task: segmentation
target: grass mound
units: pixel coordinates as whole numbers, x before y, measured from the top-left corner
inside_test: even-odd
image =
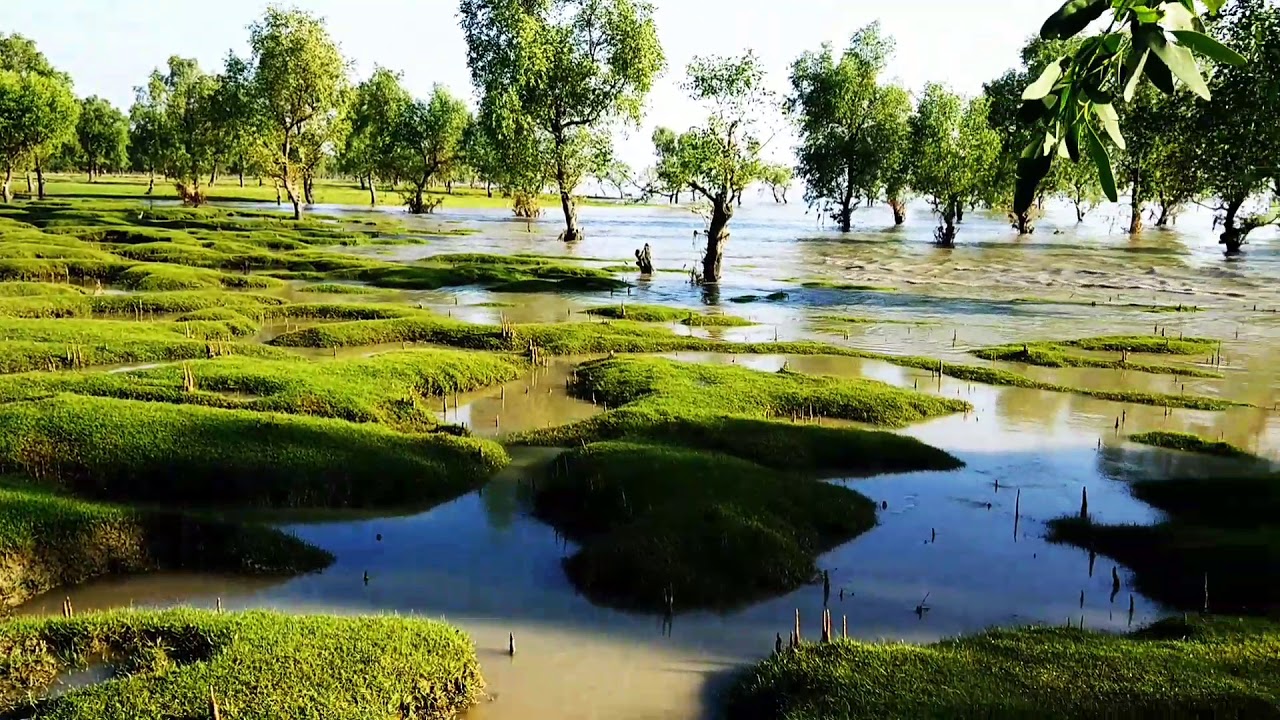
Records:
[[[0,377],[0,403],[35,399],[61,393],[290,414],[334,418],[360,423],[377,422],[405,432],[428,432],[440,428],[433,411],[441,406],[433,397],[468,391],[516,379],[526,366],[514,357],[440,350],[412,350],[356,359],[311,361],[295,358],[275,360],[227,357],[122,373],[23,374]]]
[[[16,482],[0,487],[0,605],[11,606],[58,587],[81,583],[107,574],[170,570],[229,572],[257,574],[293,574],[320,569],[333,561],[329,554],[270,527],[201,519],[170,512],[145,511],[63,497],[36,486]]]
[[[1280,610],[1280,587],[1273,580],[1280,575],[1280,475],[1259,475],[1240,477],[1208,477],[1133,482],[1132,491],[1136,497],[1167,513],[1170,519],[1153,526],[1124,525],[1107,526],[1072,517],[1052,522],[1050,540],[1078,545],[1118,560],[1135,571],[1137,587],[1145,594],[1181,609],[1204,609],[1206,577],[1211,611],[1272,614]]]
[[[731,327],[749,326],[755,324],[749,320],[729,315],[700,313],[695,311],[656,305],[620,305],[590,308],[585,311],[587,314],[614,319],[644,322],[679,323],[688,326],[708,326]]]
[[[333,420],[59,394],[51,398],[0,405],[0,470],[22,472],[46,486],[64,488],[89,497],[133,502],[280,507],[378,507],[433,503],[449,499],[473,488],[509,459],[501,447],[489,441],[438,434],[420,436],[402,434],[374,425]]]
[[[739,458],[664,445],[605,442],[566,452],[554,463],[549,477],[538,483],[534,499],[536,515],[585,546],[566,562],[566,571],[575,585],[596,602],[641,610],[662,610],[664,593],[671,591],[680,610],[736,607],[796,588],[814,577],[816,555],[858,535],[876,524],[874,505],[864,497],[844,488],[788,475]]]
[[[1206,370],[1186,365],[1173,365],[1133,361],[1124,356],[1114,359],[1109,359],[1085,356],[1064,352],[1062,346],[1051,343],[1030,343],[1005,345],[979,349],[972,353],[978,357],[989,360],[1022,363],[1044,367],[1080,367],[1128,370],[1156,374],[1167,374],[1184,377],[1211,378],[1224,377],[1220,372]]]
[[[308,285],[298,288],[298,292],[326,294],[376,294],[378,291],[376,289],[354,284],[332,283],[322,283],[318,284]]]
[[[1056,342],[1055,344],[1086,350],[1118,352],[1122,351],[1153,354],[1189,355],[1199,355],[1213,352],[1218,348],[1220,343],[1214,339],[1191,337],[1176,339],[1160,336],[1133,335],[1135,336],[1103,336]]]
[[[937,399],[868,381],[851,381],[690,364],[648,358],[598,360],[579,367],[572,391],[615,408],[590,420],[515,437],[517,442],[574,446],[551,465],[549,479],[535,488],[536,514],[584,545],[565,565],[572,582],[597,603],[646,610],[663,610],[665,592],[672,592],[680,609],[735,607],[793,589],[813,578],[815,556],[874,526],[874,506],[860,494],[797,474],[844,470],[856,474],[960,467],[960,461],[912,438],[848,427],[827,427],[769,419],[794,414],[847,418],[897,424],[967,408],[963,402]]]
[[[1050,628],[1000,630],[925,646],[844,641],[809,645],[769,658],[744,674],[729,694],[726,715],[734,720],[883,720],[915,718],[1131,718],[1280,717],[1280,627],[1270,624],[1223,620],[1195,621],[1189,626],[1180,621],[1166,621],[1129,636]]]
[[[261,612],[226,614],[187,610],[159,612],[116,612],[66,619],[24,619],[4,623],[0,638],[0,713],[18,717],[34,712],[40,717],[128,720],[139,718],[210,718],[210,693],[216,698],[222,716],[285,720],[305,717],[380,720],[393,716],[443,720],[454,717],[479,700],[484,689],[474,645],[460,630],[438,622],[406,618],[298,616]],[[105,658],[118,673],[111,681],[76,689],[32,707],[30,698],[52,683],[58,672]]]
[[[1188,433],[1161,431],[1152,431],[1130,435],[1130,441],[1146,445],[1189,452],[1227,457],[1251,458],[1258,459],[1256,456],[1230,443],[1219,441],[1208,440]]]

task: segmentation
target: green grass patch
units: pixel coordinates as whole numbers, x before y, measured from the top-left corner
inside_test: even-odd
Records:
[[[172,570],[287,575],[320,569],[333,561],[329,554],[270,527],[205,519],[172,512],[142,510],[92,502],[54,494],[41,488],[16,481],[0,487],[0,605],[11,606],[58,587],[73,585],[110,574]]]
[[[406,435],[375,425],[316,418],[59,394],[51,398],[0,405],[0,470],[22,472],[46,486],[62,488],[96,499],[149,503],[176,503],[217,506],[307,507],[386,507],[441,502],[468,491],[509,460],[500,446],[488,441],[442,434]]]
[[[808,289],[835,290],[842,291],[871,292],[889,293],[896,292],[896,288],[863,284],[847,283],[839,283],[831,281],[809,281],[802,283],[801,287]]]
[[[1153,354],[1188,355],[1199,355],[1214,352],[1221,344],[1214,339],[1190,337],[1177,339],[1159,336],[1133,335],[1135,336],[1104,336],[1052,342],[1058,345],[1086,350],[1118,352],[1122,351]]]
[[[66,619],[23,619],[6,622],[0,632],[0,712],[6,715],[115,720],[211,717],[210,694],[216,698],[222,716],[285,720],[308,717],[377,720],[398,716],[436,720],[451,719],[481,699],[484,687],[474,645],[460,630],[440,622],[398,617],[299,616],[265,612],[227,613],[187,610],[157,612],[118,611]],[[117,672],[112,680],[72,690],[32,707],[31,702],[64,671],[104,660]]]
[[[672,592],[678,610],[737,607],[796,588],[815,577],[815,556],[860,534],[875,524],[875,505],[854,491],[777,471],[734,457],[666,445],[602,442],[566,452],[555,461],[548,476],[536,484],[535,514],[584,546],[566,561],[566,572],[577,587],[596,603],[640,610],[664,610],[664,593]]]
[[[765,295],[756,295],[752,294],[736,296],[729,299],[730,302],[740,304],[746,304],[765,301],[770,302],[781,302],[790,298],[788,293],[779,291]]]
[[[1128,440],[1140,444],[1195,453],[1227,457],[1261,459],[1256,456],[1228,442],[1207,440],[1193,434],[1167,431],[1152,431],[1130,435]]]
[[[795,415],[852,419],[895,425],[968,408],[963,402],[935,398],[873,382],[761,372],[735,367],[695,365],[649,357],[594,361],[578,367],[572,392],[612,408],[590,420],[514,436],[514,442],[574,447],[551,464],[547,479],[534,488],[537,515],[583,545],[565,564],[573,584],[597,603],[643,610],[663,610],[665,593],[671,590],[680,610],[736,607],[795,588],[815,577],[815,556],[860,534],[875,524],[874,505],[856,492],[812,479],[822,474],[955,469],[962,464],[949,454],[908,437],[856,428],[773,419]]]
[[[753,321],[730,315],[702,313],[691,310],[655,305],[621,305],[590,308],[583,312],[600,317],[641,322],[677,323],[689,326],[704,326],[737,327],[754,325]]]
[[[322,283],[318,284],[308,285],[298,288],[298,292],[329,294],[351,294],[355,295],[370,294],[377,294],[378,290],[361,285],[337,283]]]
[[[1278,717],[1280,705],[1280,628],[1272,624],[1220,619],[1182,621],[1167,620],[1128,636],[1060,628],[1030,628],[994,631],[924,646],[846,641],[805,645],[772,657],[743,673],[727,696],[727,717],[736,720],[879,720],[893,718],[1135,718]]]
[[[80,295],[85,292],[83,288],[64,284],[33,282],[0,282],[0,297],[4,298],[15,297],[28,297],[48,295]]]
[[[1280,588],[1274,581],[1280,570],[1280,476],[1268,473],[1224,477],[1206,474],[1194,478],[1147,480],[1131,483],[1134,496],[1167,513],[1168,519],[1153,526],[1096,524],[1076,517],[1051,522],[1050,540],[1081,546],[1116,559],[1135,571],[1137,588],[1155,599],[1183,609],[1204,609],[1207,579],[1209,608],[1214,612],[1274,615],[1280,608]]]
[[[1156,374],[1166,374],[1184,377],[1209,378],[1222,378],[1223,374],[1186,365],[1174,365],[1142,362],[1129,359],[1124,354],[1121,358],[1110,359],[1078,355],[1064,352],[1061,346],[1050,343],[1027,343],[996,346],[972,351],[975,356],[987,360],[1022,363],[1044,367],[1080,367],[1128,370]]]
[[[354,359],[332,360],[220,358],[123,373],[40,373],[0,376],[0,403],[37,399],[60,393],[302,415],[382,424],[406,432],[431,432],[440,428],[434,412],[441,409],[440,397],[514,380],[524,372],[525,364],[512,356],[440,350],[410,350]]]

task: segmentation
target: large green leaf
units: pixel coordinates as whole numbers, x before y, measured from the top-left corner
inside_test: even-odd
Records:
[[[1047,19],[1041,29],[1041,37],[1047,40],[1068,39],[1076,35],[1110,8],[1111,4],[1110,0],[1068,0],[1052,15]]]
[[[1021,98],[1025,101],[1040,100],[1049,94],[1063,74],[1063,61],[1061,59],[1048,65],[1036,81],[1026,88]]]
[[[1148,50],[1143,50],[1136,61],[1135,65],[1128,77],[1123,90],[1123,98],[1125,102],[1131,102],[1144,73],[1150,51]]]
[[[1113,202],[1118,201],[1118,194],[1109,156],[1092,125],[1086,121],[1084,124],[1086,136],[1087,147],[1090,157],[1098,168],[1100,183],[1105,194]]]
[[[1225,3],[1225,0],[1201,0],[1210,13],[1217,13]]]
[[[1053,154],[1039,154],[1039,143],[1034,143],[1023,152],[1017,163],[1014,205],[1015,213],[1022,214],[1029,210],[1034,202],[1037,190],[1040,183],[1048,174],[1052,166]]]
[[[1179,44],[1199,54],[1218,62],[1230,65],[1241,66],[1247,63],[1246,58],[1211,37],[1199,32],[1187,30],[1176,30],[1172,33],[1178,40]]]
[[[1168,95],[1172,95],[1176,89],[1173,78],[1169,68],[1158,55],[1151,53],[1147,58],[1145,74],[1159,90]]]
[[[1162,32],[1156,30],[1142,33],[1142,38],[1153,53],[1160,59],[1170,72],[1185,84],[1194,93],[1204,99],[1210,99],[1210,91],[1199,70],[1192,52],[1184,46],[1169,43]]]
[[[1126,149],[1126,143],[1121,133],[1118,113],[1111,104],[1094,104],[1094,110],[1102,124],[1107,134],[1120,150]]]

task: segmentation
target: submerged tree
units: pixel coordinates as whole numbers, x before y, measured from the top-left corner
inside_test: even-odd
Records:
[[[308,199],[312,174],[326,152],[332,152],[341,140],[344,124],[341,117],[347,94],[346,64],[336,44],[330,36],[322,19],[301,10],[281,10],[273,7],[268,9],[264,18],[250,27],[251,68],[253,109],[259,119],[256,148],[266,171],[283,186],[294,209],[294,219],[302,219],[302,203]]]
[[[689,187],[689,153],[685,151],[692,137],[689,133],[680,134],[669,128],[659,127],[653,131],[652,138],[657,161],[654,171],[658,186],[672,204],[679,204],[681,191]]]
[[[17,34],[0,36],[0,160],[4,173],[0,188],[0,199],[7,203],[12,199],[11,184],[13,170],[29,161],[34,165],[37,175],[38,198],[45,198],[44,170],[49,157],[66,142],[73,141],[79,107],[72,91],[70,78],[52,67],[33,42]]]
[[[810,205],[825,208],[845,233],[850,230],[852,213],[862,202],[879,196],[905,143],[911,107],[907,94],[899,88],[882,84],[879,77],[893,52],[893,40],[882,35],[877,22],[857,31],[838,60],[829,44],[816,53],[806,53],[793,63],[791,73],[792,94],[785,105],[796,121],[801,143],[797,150],[799,174],[806,182],[806,198]]]
[[[339,160],[341,169],[367,182],[371,206],[377,206],[377,182],[379,178],[392,176],[398,125],[407,108],[413,101],[408,91],[402,87],[400,75],[381,67],[375,69],[371,77],[357,86],[348,110],[350,129]]]
[[[1220,40],[1241,52],[1249,61],[1244,65],[1227,65],[1215,69],[1210,84],[1214,102],[1199,107],[1194,134],[1200,141],[1196,157],[1209,195],[1216,199],[1216,223],[1223,227],[1219,240],[1229,255],[1238,253],[1251,231],[1280,220],[1277,197],[1280,175],[1280,8],[1263,0],[1237,0],[1225,12],[1213,32]],[[1270,196],[1265,206],[1254,212],[1244,212],[1250,200],[1264,191]]]
[[[782,204],[788,203],[787,194],[794,177],[792,169],[785,165],[765,165],[762,170],[760,180],[770,188],[775,203]]]
[[[503,132],[525,149],[549,149],[551,172],[558,187],[566,228],[560,237],[569,243],[581,239],[573,193],[590,163],[591,133],[620,120],[638,122],[644,99],[665,63],[650,5],[640,0],[461,0],[460,13],[468,47],[468,63],[474,83],[482,98],[482,115],[488,117],[487,128]],[[523,157],[531,178],[536,161]]]
[[[127,162],[128,122],[122,113],[103,98],[92,96],[81,101],[76,133],[79,145],[79,155],[91,182],[101,175],[106,168],[120,170]]]
[[[447,175],[462,161],[464,134],[470,121],[470,113],[463,101],[455,97],[443,86],[436,86],[429,101],[414,101],[404,107],[396,123],[393,142],[394,172],[410,183],[404,197],[410,213],[430,212],[435,208],[423,197],[432,179]]]
[[[991,182],[1000,148],[1000,139],[988,123],[987,101],[984,97],[966,101],[936,83],[927,86],[911,119],[911,146],[916,154],[911,183],[912,188],[928,198],[940,224],[935,233],[936,243],[943,247],[953,247],[957,231],[956,226],[962,219],[965,208],[978,201]]]
[[[763,165],[760,160],[762,144],[757,135],[763,112],[774,105],[773,95],[764,88],[764,72],[753,52],[739,57],[695,58],[688,68],[685,88],[693,99],[705,105],[710,112],[705,125],[692,129],[677,140],[680,171],[689,186],[711,205],[702,275],[704,282],[718,282],[721,277],[723,253],[730,236],[728,226],[744,189],[761,175]]]

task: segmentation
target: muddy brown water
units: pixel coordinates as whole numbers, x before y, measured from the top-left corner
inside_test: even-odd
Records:
[[[1138,594],[1134,618],[1127,616],[1132,579],[1122,567],[1122,594],[1111,598],[1111,562],[1099,557],[1091,577],[1087,552],[1044,542],[1045,522],[1077,511],[1086,486],[1093,516],[1104,523],[1150,523],[1159,515],[1128,495],[1126,478],[1235,471],[1231,462],[1131,445],[1125,435],[1153,429],[1181,430],[1230,441],[1270,458],[1280,457],[1277,403],[1280,251],[1273,235],[1259,234],[1242,259],[1223,260],[1204,217],[1186,215],[1177,231],[1156,231],[1130,242],[1104,211],[1080,229],[1053,212],[1031,238],[1014,239],[999,218],[979,215],[965,222],[956,251],[932,249],[923,208],[916,208],[906,229],[885,230],[886,207],[860,211],[859,230],[846,238],[823,231],[800,209],[756,205],[737,217],[719,298],[669,272],[614,294],[503,295],[472,288],[400,294],[402,298],[473,322],[581,320],[584,307],[619,302],[656,302],[696,309],[710,303],[761,323],[751,328],[672,330],[733,340],[812,339],[896,354],[924,355],[1005,368],[1047,381],[1082,387],[1215,395],[1251,404],[1221,413],[1121,404],[1077,395],[972,384],[878,361],[849,358],[672,354],[675,359],[875,379],[970,401],[975,411],[912,426],[903,432],[950,451],[967,463],[963,470],[835,479],[887,505],[875,529],[818,559],[832,577],[831,608],[859,638],[925,641],[999,625],[1076,622],[1117,631],[1158,618],[1168,610]],[[412,614],[455,622],[475,638],[492,698],[468,716],[485,720],[542,717],[593,719],[702,718],[713,713],[715,694],[734,670],[767,654],[799,608],[807,634],[817,636],[823,591],[817,584],[732,613],[679,613],[667,634],[660,618],[596,608],[574,592],[559,564],[574,549],[527,512],[524,480],[556,451],[515,447],[513,465],[484,488],[421,514],[289,525],[296,535],[334,552],[338,561],[322,573],[286,580],[173,575],[110,579],[37,598],[19,611],[55,614],[68,594],[78,609],[185,605],[315,612]],[[446,252],[529,252],[625,261],[634,247],[651,242],[659,267],[687,267],[697,259],[691,232],[701,221],[686,209],[582,209],[588,240],[573,248],[555,243],[555,222],[511,223],[501,212],[443,213],[441,219],[478,226],[480,234],[376,251],[406,261]],[[1223,340],[1223,379],[1190,379],[1102,369],[1050,369],[977,361],[966,351],[992,343],[1151,331],[1158,326],[1168,335],[1203,335]],[[600,410],[564,392],[573,357],[505,385],[461,396],[441,417],[490,437],[582,419]],[[893,293],[803,288],[796,279],[895,287]],[[1197,305],[1202,312],[1152,313],[1091,303]],[[928,324],[833,325],[821,315],[845,315]],[[787,302],[734,305],[729,296],[788,291]],[[396,346],[339,350],[342,357],[400,348]],[[1157,358],[1206,368],[1208,358]],[[1023,298],[1054,299],[1063,304],[1012,302]],[[506,654],[509,633],[515,636],[516,656]],[[1015,524],[1014,499],[1021,490],[1021,514]]]

